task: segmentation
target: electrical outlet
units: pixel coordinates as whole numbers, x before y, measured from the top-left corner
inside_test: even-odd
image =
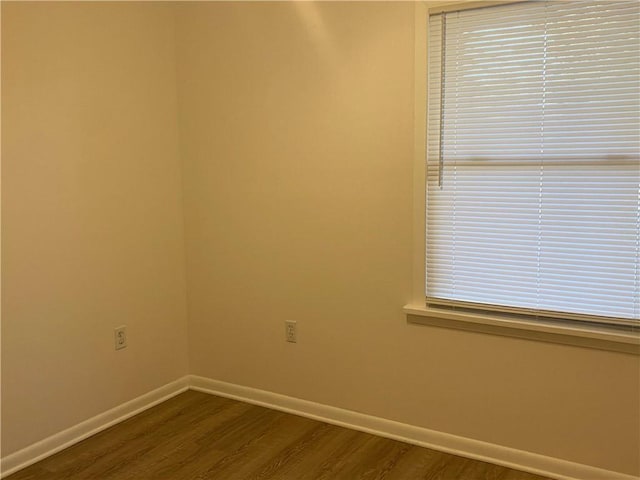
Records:
[[[297,341],[297,326],[296,321],[285,321],[286,336],[286,340],[287,342],[296,343]]]
[[[115,349],[117,350],[122,349],[127,347],[127,343],[126,326],[122,326],[118,327],[114,330],[115,336]]]

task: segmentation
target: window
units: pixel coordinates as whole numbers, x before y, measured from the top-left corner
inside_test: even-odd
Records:
[[[427,142],[426,273],[427,308],[473,312],[520,315],[530,319],[557,319],[636,330],[640,322],[640,2],[634,1],[588,0],[529,2],[436,14],[429,18],[429,101]]]

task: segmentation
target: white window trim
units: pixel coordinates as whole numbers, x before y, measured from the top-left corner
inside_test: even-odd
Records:
[[[409,323],[456,329],[547,342],[640,355],[640,331],[622,332],[608,327],[586,326],[564,322],[524,320],[514,317],[475,313],[464,313],[427,307],[425,293],[426,205],[426,147],[427,115],[427,57],[428,19],[430,8],[429,2],[415,2],[414,94],[414,155],[413,178],[413,233],[412,240],[413,262],[411,303],[403,307]]]

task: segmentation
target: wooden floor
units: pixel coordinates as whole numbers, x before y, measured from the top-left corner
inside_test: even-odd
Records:
[[[312,479],[354,480],[363,479],[407,480],[544,480],[542,477],[490,464],[458,457],[272,410],[193,391],[188,391],[40,462],[9,476],[6,480],[52,480],[63,479],[86,480],[181,480],[185,479],[264,480],[271,479],[303,480]]]

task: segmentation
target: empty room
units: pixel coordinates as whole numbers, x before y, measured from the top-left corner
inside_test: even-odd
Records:
[[[377,1],[1,1],[1,397],[0,478],[10,480],[639,480],[640,471],[640,4],[637,0]]]

